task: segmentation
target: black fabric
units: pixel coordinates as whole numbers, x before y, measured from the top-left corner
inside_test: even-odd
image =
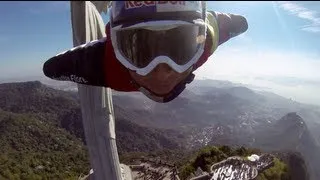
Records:
[[[53,57],[46,61],[43,66],[43,73],[48,77],[52,79],[66,81],[72,81],[77,83],[90,85],[97,86],[105,86],[105,78],[103,72],[103,61],[105,53],[105,38],[93,44],[91,42],[86,44],[84,47],[78,46],[74,50],[70,50],[64,53]]]
[[[142,68],[146,67],[153,59],[159,56],[168,56],[179,65],[183,65],[189,62],[194,56],[200,47],[201,44],[197,42],[197,38],[201,35],[204,35],[204,27],[197,26],[183,25],[181,26],[166,30],[153,30],[138,28],[139,29],[120,30],[116,33],[118,48],[124,57],[132,64],[137,67]]]

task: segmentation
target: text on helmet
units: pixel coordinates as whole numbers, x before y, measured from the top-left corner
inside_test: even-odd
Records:
[[[180,5],[185,5],[185,1],[125,1],[125,7],[126,9],[137,8],[145,6],[155,6],[157,4],[163,4]]]

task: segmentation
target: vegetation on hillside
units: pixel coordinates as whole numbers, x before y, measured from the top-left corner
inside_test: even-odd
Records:
[[[288,166],[277,158],[274,159],[274,164],[271,168],[267,169],[260,173],[256,179],[259,180],[291,180]]]
[[[0,175],[5,179],[16,180],[21,179],[25,180],[50,179],[76,179],[80,174],[89,172],[89,164],[87,152],[82,142],[61,128],[53,126],[48,122],[44,122],[29,114],[18,114],[6,112],[0,109]]]
[[[70,93],[54,90],[43,85],[37,82],[32,83],[16,83],[4,85],[0,85],[0,179],[20,180],[55,179],[76,179],[82,174],[88,174],[90,167],[87,151],[85,144],[80,108],[79,103],[74,96]],[[133,163],[132,159],[137,159],[141,157],[161,158],[161,160],[174,164],[179,168],[182,179],[195,171],[197,167],[201,167],[205,172],[213,164],[231,156],[240,156],[245,157],[254,153],[259,155],[260,151],[256,149],[248,149],[243,147],[237,148],[233,148],[226,146],[221,146],[217,147],[209,146],[203,148],[198,151],[188,152],[181,148],[179,141],[184,138],[181,134],[174,132],[166,131],[158,129],[143,127],[127,119],[117,118],[115,124],[117,143],[121,163],[129,164]],[[292,170],[283,163],[283,160],[275,159],[274,166],[260,174],[258,178],[261,180],[266,179],[279,179],[283,180],[289,177],[287,173],[295,174],[300,177],[306,173],[304,167]],[[299,164],[304,160],[296,155],[295,158],[287,158],[286,164]]]

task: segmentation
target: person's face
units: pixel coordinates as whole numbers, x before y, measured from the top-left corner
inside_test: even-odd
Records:
[[[192,67],[191,67],[183,73],[179,73],[175,71],[169,66],[167,64],[161,63],[154,69],[148,74],[146,76],[142,76],[138,74],[133,71],[129,71],[132,78],[140,85],[147,88],[154,93],[158,94],[159,95],[164,95],[169,93],[176,85],[187,77],[192,71]]]

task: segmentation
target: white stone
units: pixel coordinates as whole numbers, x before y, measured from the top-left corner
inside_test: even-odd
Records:
[[[252,154],[252,155],[248,157],[248,161],[249,160],[254,162],[259,160],[260,158],[258,155],[254,154]]]

